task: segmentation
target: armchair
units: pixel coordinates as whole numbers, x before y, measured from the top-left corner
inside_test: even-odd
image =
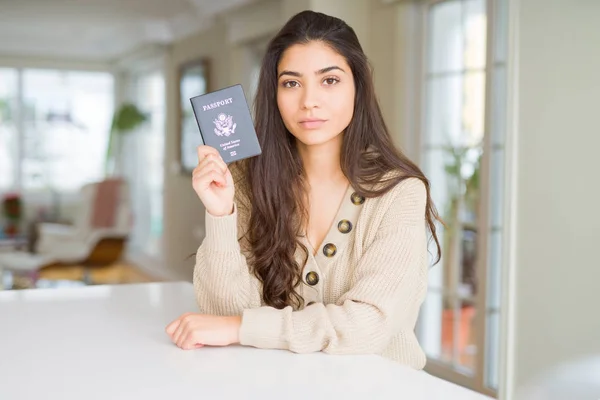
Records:
[[[80,191],[80,202],[73,225],[43,223],[38,226],[38,239],[34,247],[34,254],[23,252],[0,253],[0,268],[16,271],[27,272],[37,276],[37,271],[48,266],[82,265],[84,269],[84,282],[91,283],[90,268],[110,265],[120,259],[131,231],[133,221],[129,188],[126,182],[120,179],[108,179],[84,185]]]

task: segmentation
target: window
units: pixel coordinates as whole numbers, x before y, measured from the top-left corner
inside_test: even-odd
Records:
[[[433,199],[446,226],[438,226],[443,255],[441,262],[431,269],[428,295],[421,311],[418,334],[429,359],[427,369],[434,374],[484,393],[493,394],[497,390],[500,300],[500,251],[502,244],[503,153],[504,124],[504,47],[505,0],[430,0],[425,2],[425,28],[423,84],[424,100],[421,156],[423,169],[431,181]]]
[[[256,94],[258,88],[258,84],[263,58],[266,52],[270,38],[271,37],[264,37],[247,43],[245,46],[247,61],[247,87],[244,88],[245,92],[250,108],[252,114],[254,117],[254,106],[253,106]]]
[[[122,175],[126,177],[130,187],[133,207],[135,211],[135,220],[130,245],[134,249],[148,256],[157,257],[162,257],[163,206],[165,115],[165,97],[164,78],[162,72],[157,71],[135,73],[131,78],[130,82],[133,101],[140,110],[148,116],[148,120],[138,129],[125,135],[123,145],[123,154],[127,154],[122,161]]]
[[[23,70],[5,69],[0,71],[0,133],[0,146],[2,169],[0,180],[0,189],[14,189],[27,192],[37,192],[47,190],[67,192],[77,192],[84,183],[102,178],[105,153],[113,109],[113,77],[110,73],[27,69]]]
[[[18,174],[18,161],[17,157],[18,151],[17,118],[18,86],[18,74],[16,70],[10,69],[0,69],[0,172],[0,191],[10,190],[17,186],[16,178]]]

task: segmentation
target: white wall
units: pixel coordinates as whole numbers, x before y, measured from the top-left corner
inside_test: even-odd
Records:
[[[311,9],[315,11],[320,12],[340,18],[353,28],[361,43],[363,49],[368,56],[370,45],[370,31],[372,27],[370,18],[371,14],[371,8],[378,5],[379,1],[375,2],[368,0],[311,0]]]
[[[598,253],[600,246],[600,213],[600,165],[598,161],[600,145],[600,2],[591,0],[516,0],[512,2],[519,19],[512,22],[511,29],[516,29],[515,76],[517,102],[512,103],[515,114],[517,178],[515,190],[516,210],[514,248],[514,287],[507,288],[514,301],[515,314],[508,369],[515,381],[509,381],[509,391],[549,366],[572,358],[600,352],[600,261]]]
[[[64,59],[44,57],[38,57],[24,56],[0,54],[0,66],[12,68],[29,68],[52,69],[82,70],[87,71],[110,71],[112,68],[112,64],[107,61],[95,61],[68,59]]]

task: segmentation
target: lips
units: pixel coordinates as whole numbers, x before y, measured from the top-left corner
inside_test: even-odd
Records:
[[[299,123],[303,128],[308,129],[318,129],[327,121],[322,119],[310,118],[311,119],[306,119],[299,121]]]

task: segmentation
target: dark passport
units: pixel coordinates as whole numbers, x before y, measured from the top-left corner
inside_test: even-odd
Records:
[[[247,102],[241,85],[237,84],[219,90],[194,97],[190,99],[195,116],[204,144],[216,148],[220,153],[225,163],[229,163],[261,154],[261,150]]]

